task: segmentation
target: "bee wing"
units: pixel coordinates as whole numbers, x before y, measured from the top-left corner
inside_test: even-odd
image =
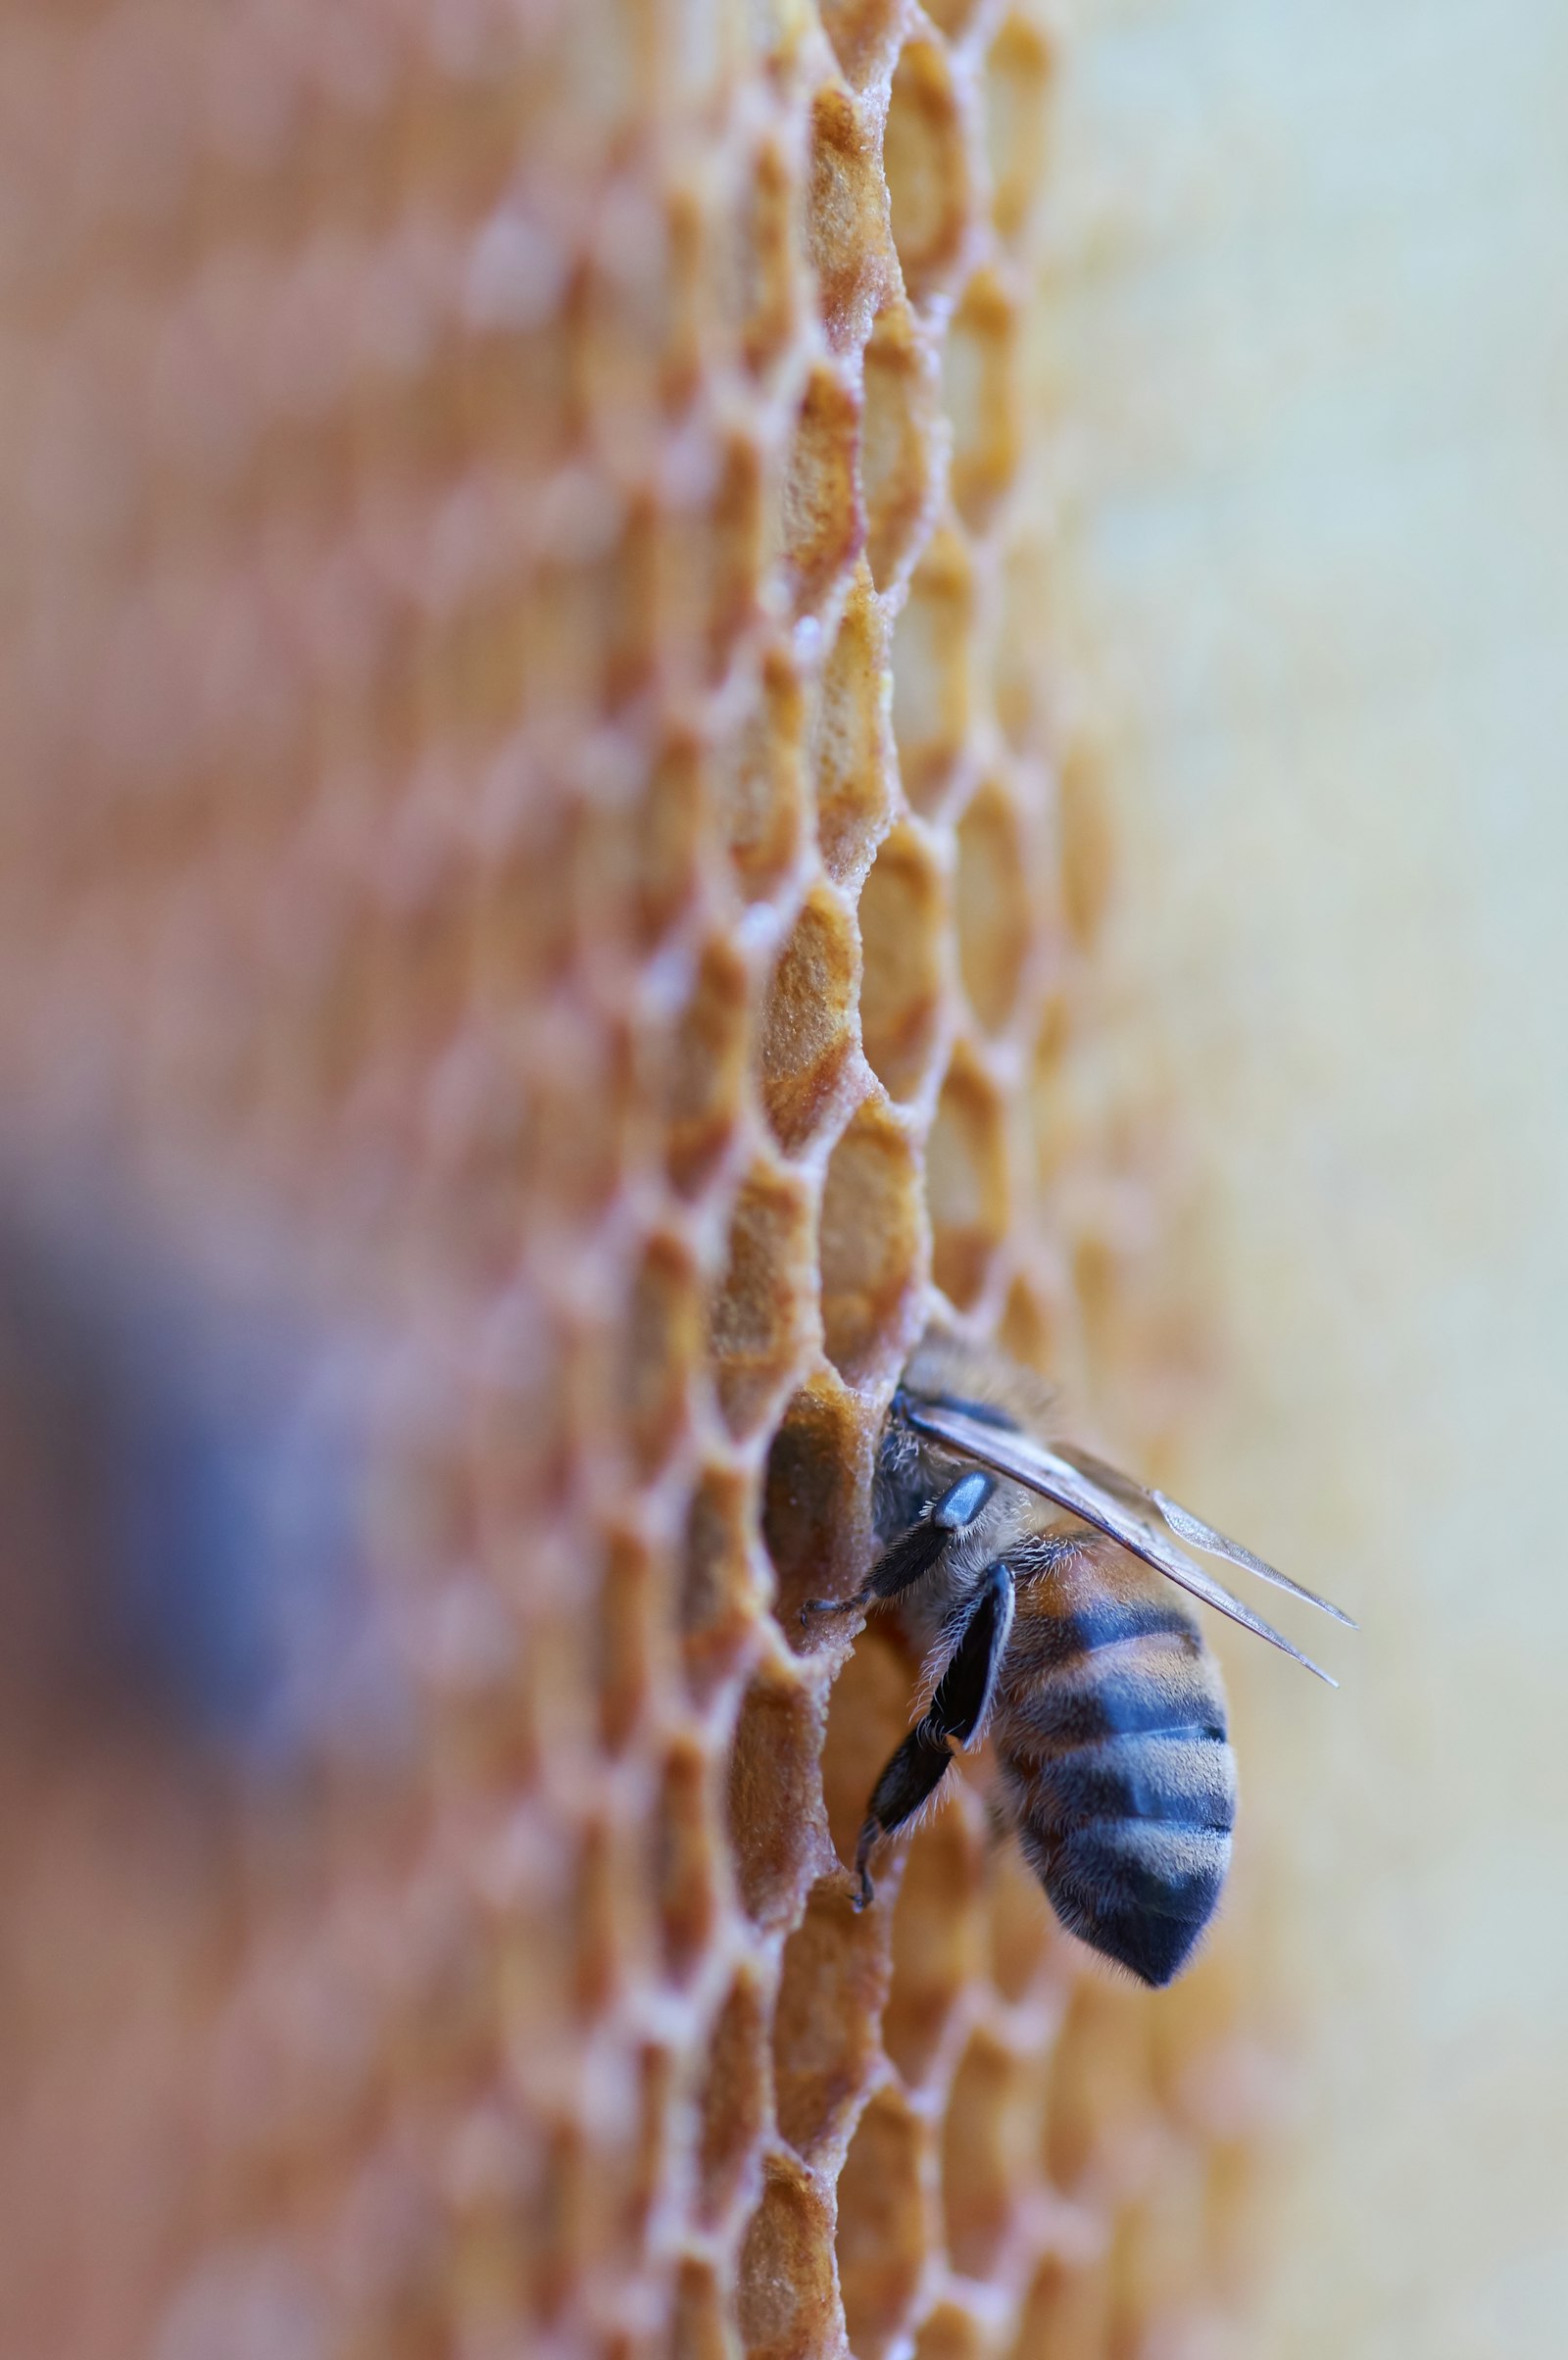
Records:
[[[1351,1631],[1360,1628],[1354,1620],[1332,1602],[1293,1580],[1242,1546],[1210,1527],[1159,1491],[1153,1489],[1149,1495],[1171,1529],[1180,1537],[1250,1571],[1261,1579],[1318,1608]]]
[[[1254,1553],[1208,1525],[1157,1489],[1148,1489],[1076,1446],[1056,1444],[1055,1453],[1102,1485],[1133,1504],[1153,1506],[1166,1524],[1180,1538],[1244,1568],[1273,1586],[1316,1607],[1348,1629],[1358,1629],[1354,1620],[1330,1601],[1287,1576]]]
[[[1294,1658],[1332,1687],[1339,1684],[1323,1669],[1189,1557],[1147,1512],[1152,1501],[1127,1479],[1106,1468],[1109,1483],[1030,1437],[984,1423],[954,1410],[925,1403],[905,1396],[901,1410],[908,1425],[983,1466],[1037,1493],[1077,1515],[1207,1604]]]

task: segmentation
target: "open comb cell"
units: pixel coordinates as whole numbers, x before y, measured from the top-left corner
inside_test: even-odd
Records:
[[[912,1664],[896,1635],[800,1629],[805,1598],[851,1592],[872,1556],[872,1469],[898,1373],[941,1302],[1072,1374],[1084,1356],[1085,1236],[1132,1179],[1082,1091],[1068,1124],[1025,1051],[1062,1017],[1094,1054],[1100,773],[1053,734],[1054,520],[1025,496],[1057,423],[1025,402],[1026,359],[1050,313],[1055,14],[1040,0],[658,10],[124,1],[0,20],[12,228],[0,283],[6,762],[0,1042],[8,1125],[98,1165],[104,1141],[194,1262],[265,1228],[318,1318],[375,1338],[354,1380],[371,1442],[362,1546],[404,1660],[404,1705],[371,1768],[236,1786],[170,1717],[156,1742],[46,1720],[0,1762],[8,1883],[0,1971],[16,2018],[0,2347],[83,2360],[247,2350],[392,2360],[485,2349],[797,2360],[1163,2349],[1208,2293],[1163,2269],[1168,2191],[1229,2220],[1237,2138],[1222,2109],[1248,2032],[1222,1968],[1154,2029],[1138,1993],[1095,1986],[963,1790],[858,1917],[845,1870],[870,1776],[906,1729]],[[1218,1541],[1154,1494],[1169,1547]]]

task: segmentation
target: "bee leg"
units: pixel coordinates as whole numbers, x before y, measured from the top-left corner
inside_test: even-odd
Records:
[[[980,1735],[990,1714],[997,1679],[1012,1627],[1014,1600],[1012,1569],[1004,1559],[988,1567],[965,1609],[951,1656],[936,1689],[922,1726],[965,1748]]]
[[[952,1741],[966,1746],[985,1725],[1012,1623],[1013,1592],[1011,1568],[1003,1560],[989,1568],[966,1607],[952,1654],[923,1718],[892,1755],[878,1779],[858,1843],[855,1864],[860,1887],[854,1906],[862,1910],[874,1895],[866,1862],[877,1841],[902,1827],[937,1789],[953,1759]]]
[[[946,1743],[929,1732],[923,1720],[892,1754],[877,1781],[858,1843],[854,1866],[859,1885],[854,1905],[858,1912],[870,1904],[874,1891],[867,1867],[870,1851],[882,1836],[893,1833],[916,1812],[937,1788],[954,1758]]]
[[[935,1566],[951,1540],[975,1521],[997,1487],[993,1476],[971,1469],[956,1479],[931,1505],[930,1509],[884,1550],[858,1589],[841,1600],[810,1598],[799,1610],[803,1625],[815,1614],[860,1611],[873,1602],[885,1602],[899,1597]]]

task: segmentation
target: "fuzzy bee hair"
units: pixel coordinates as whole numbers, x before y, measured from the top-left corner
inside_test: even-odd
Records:
[[[869,1857],[882,1839],[912,1827],[938,1797],[955,1755],[992,1738],[999,1772],[993,1810],[1013,1832],[1062,1924],[1150,1986],[1165,1985],[1184,1967],[1217,1907],[1230,1860],[1237,1780],[1220,1671],[1179,1591],[1197,1595],[1294,1655],[1298,1650],[1213,1579],[1178,1544],[1188,1539],[1348,1619],[1171,1501],[1050,1435],[1057,1413],[1051,1390],[1007,1359],[933,1331],[906,1364],[879,1454],[872,1510],[883,1549],[858,1592],[843,1601],[809,1600],[803,1616],[895,1603],[926,1658],[914,1725],[876,1782],[856,1854],[859,1907],[872,1898]]]

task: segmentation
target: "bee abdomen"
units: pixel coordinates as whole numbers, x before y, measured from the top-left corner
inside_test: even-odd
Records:
[[[1213,1664],[1185,1621],[1166,1633],[1119,1639],[1093,1650],[1041,1666],[1035,1647],[1039,1623],[1024,1623],[1021,1614],[1014,1627],[1005,1708],[1010,1750],[1019,1757],[1042,1761],[1117,1737],[1155,1735],[1180,1730],[1213,1731],[1222,1740],[1226,1734],[1225,1706]]]
[[[1188,1616],[1172,1600],[1102,1598],[1065,1615],[1042,1598],[1015,1631],[1011,1680],[999,1716],[996,1739],[1023,1848],[1059,1918],[1069,1930],[1153,1986],[1168,1983],[1182,1967],[1216,1908],[1228,1868],[1236,1802],[1235,1768],[1217,1670]]]
[[[1065,1927],[1155,1987],[1169,1982],[1184,1964],[1217,1906],[1229,1865],[1235,1809],[1235,1761],[1224,1736],[1209,1727],[1128,1733],[1026,1764],[1007,1763],[1022,1846]]]
[[[1229,1833],[1234,1824],[1236,1800],[1234,1758],[1228,1743],[1203,1729],[1187,1728],[1117,1736],[1059,1754],[1034,1768],[1032,1786],[1039,1811],[1053,1829],[1065,1833],[1122,1819]]]
[[[1180,1972],[1213,1914],[1228,1871],[1231,1851],[1230,1831],[1134,1819],[1104,1821],[1058,1838],[1045,1834],[1033,1819],[1019,1828],[1022,1845],[1062,1924],[1103,1955],[1123,1965],[1152,1987],[1163,1987]]]

